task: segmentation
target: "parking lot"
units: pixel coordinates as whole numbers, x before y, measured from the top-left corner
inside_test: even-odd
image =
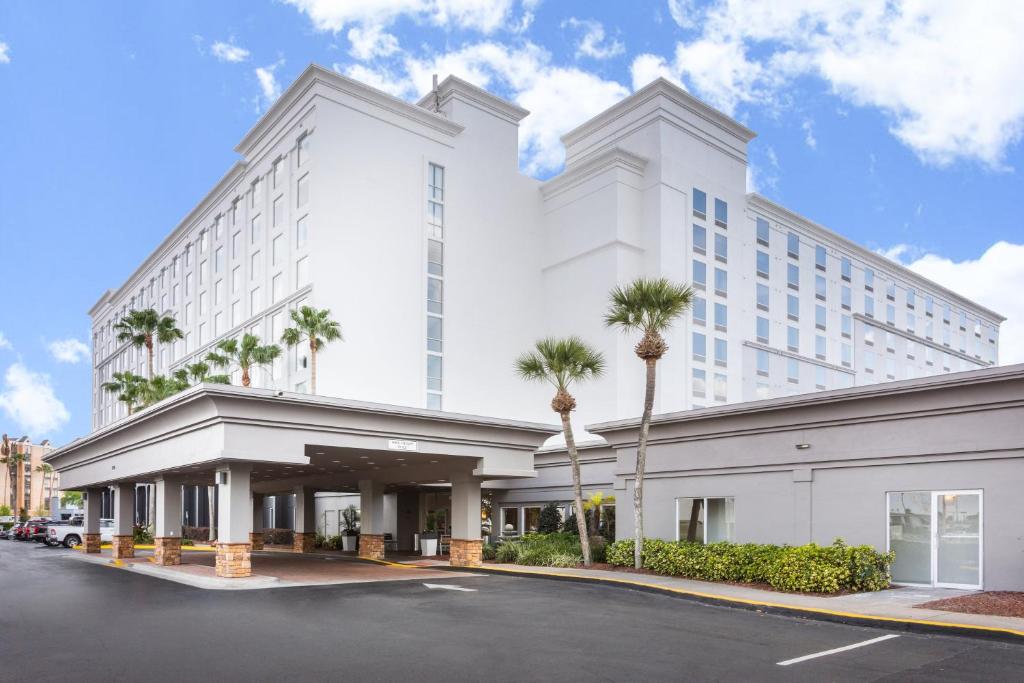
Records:
[[[5,645],[0,680],[181,680],[191,678],[231,680],[311,679],[348,677],[364,680],[661,680],[926,680],[1015,680],[1024,666],[1023,646],[967,638],[923,635],[821,622],[697,604],[685,600],[610,587],[514,577],[450,575],[441,578],[241,591],[204,590],[73,558],[74,551],[31,543],[0,541],[0,575],[7,579],[0,629]]]

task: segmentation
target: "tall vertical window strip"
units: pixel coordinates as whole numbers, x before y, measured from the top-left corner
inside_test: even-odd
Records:
[[[431,162],[428,167],[427,210],[427,228],[426,232],[427,246],[427,340],[426,373],[426,405],[428,409],[442,410],[443,372],[443,358],[444,226],[445,182],[445,168]]]

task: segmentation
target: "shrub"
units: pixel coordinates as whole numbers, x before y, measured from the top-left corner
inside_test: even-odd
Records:
[[[264,544],[270,544],[283,545],[292,546],[294,533],[292,529],[279,529],[272,528],[268,529],[264,529]]]
[[[147,527],[137,526],[133,526],[133,541],[135,545],[146,545],[154,543],[154,539],[153,534],[149,531]]]
[[[566,518],[562,524],[561,531],[564,533],[576,534],[578,537],[578,530],[577,517],[575,512],[571,512]]]
[[[190,539],[186,538],[182,538],[181,543],[182,546],[194,546],[194,542]]]
[[[209,527],[182,526],[182,538],[197,541],[207,542],[209,539]]]
[[[496,559],[500,562],[524,565],[569,567],[582,563],[583,559],[578,536],[563,532],[547,534],[530,533],[519,539],[506,541],[497,548]],[[556,560],[560,564],[553,564]]]
[[[482,560],[495,560],[497,557],[497,547],[493,544],[489,543],[485,543],[482,547]]]
[[[325,534],[320,532],[316,532],[314,538],[314,548],[323,548],[327,540]]]
[[[538,533],[555,533],[559,531],[562,522],[557,503],[551,502],[542,508],[539,516],[538,525]]]
[[[807,545],[794,547],[758,544],[736,544],[724,542],[705,545],[701,544],[647,539],[642,550],[642,566],[660,574],[712,581],[727,581],[747,583],[765,583],[778,590],[804,592],[834,593],[841,591],[869,591],[885,589],[890,581],[889,568],[894,558],[894,553],[881,553],[869,546],[848,546],[839,538],[830,546]],[[607,563],[622,566],[633,566],[633,540],[623,540],[610,545],[606,552]]]

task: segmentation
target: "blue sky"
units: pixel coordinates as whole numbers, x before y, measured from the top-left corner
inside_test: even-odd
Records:
[[[1024,66],[1024,4],[1013,0],[977,13],[969,3],[916,2],[780,0],[747,3],[668,1],[607,3],[542,0],[296,0],[288,2],[49,3],[8,0],[0,6],[0,245],[6,272],[0,290],[0,429],[63,442],[90,430],[89,309],[105,289],[117,287],[236,159],[232,148],[273,98],[313,61],[412,99],[429,88],[431,73],[453,73],[521,103],[534,113],[522,123],[521,167],[536,177],[550,177],[561,168],[560,134],[661,74],[759,132],[751,147],[751,185],[760,192],[1005,314],[1001,362],[1024,361],[1024,307],[1017,292],[1024,283],[1024,225],[1018,205],[1024,189],[1024,89],[1018,85]]]

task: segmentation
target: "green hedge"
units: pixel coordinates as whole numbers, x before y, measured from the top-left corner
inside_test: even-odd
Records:
[[[642,552],[642,566],[657,573],[701,580],[767,584],[778,590],[800,592],[833,593],[843,591],[871,591],[885,589],[890,583],[889,569],[895,553],[881,553],[869,546],[848,546],[839,538],[830,546],[807,545],[797,546],[722,543],[704,544],[646,539]],[[611,544],[607,550],[607,563],[622,566],[633,566],[634,540],[623,540]]]

